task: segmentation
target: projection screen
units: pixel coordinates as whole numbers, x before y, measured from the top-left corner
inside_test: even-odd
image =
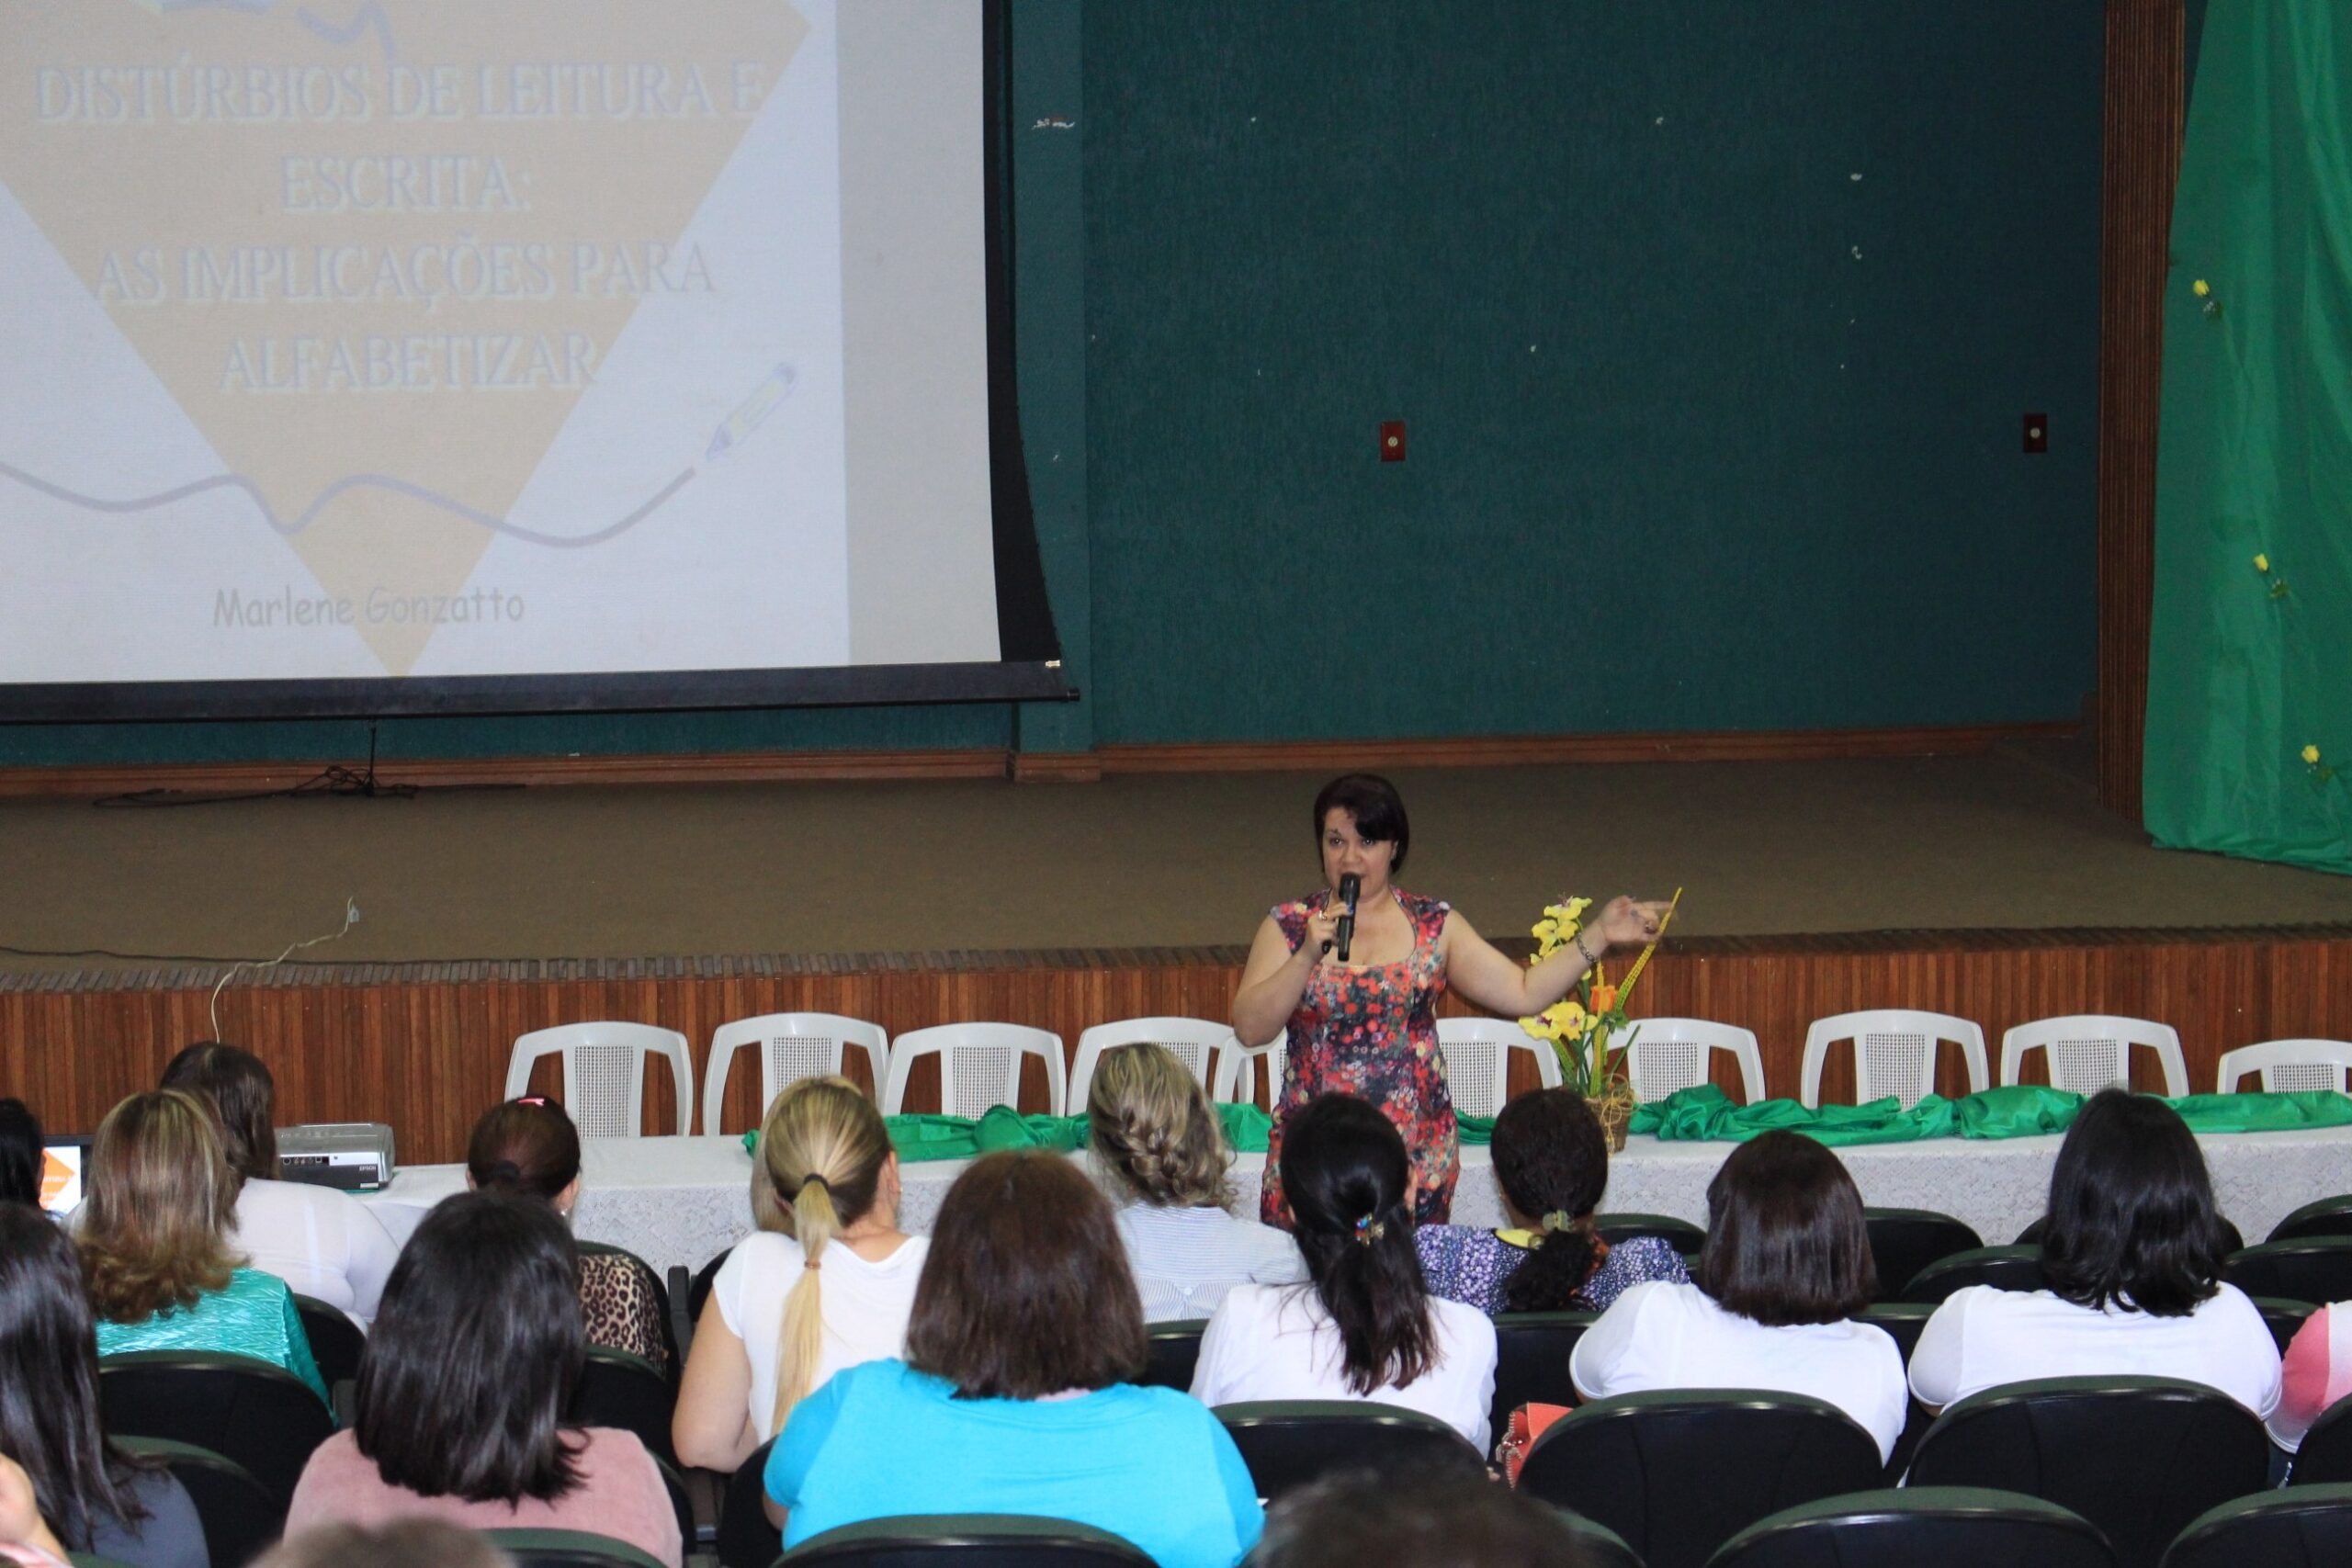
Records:
[[[290,715],[1039,697],[1062,694],[1012,412],[999,94],[1001,13],[968,0],[12,0],[0,55],[0,718]]]

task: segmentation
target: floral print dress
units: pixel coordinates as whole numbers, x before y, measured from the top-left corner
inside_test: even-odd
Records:
[[[1403,1135],[1414,1174],[1416,1219],[1420,1224],[1446,1223],[1458,1175],[1456,1121],[1436,1033],[1435,1006],[1447,982],[1439,942],[1451,906],[1398,889],[1395,894],[1415,933],[1411,955],[1389,965],[1351,966],[1328,959],[1316,971],[1288,1023],[1287,1074],[1270,1134],[1261,1198],[1261,1219],[1287,1229],[1291,1219],[1280,1185],[1280,1157],[1285,1122],[1316,1096],[1337,1092],[1363,1098],[1385,1113]],[[1334,895],[1325,890],[1270,911],[1295,953],[1304,937],[1307,918],[1329,905]]]

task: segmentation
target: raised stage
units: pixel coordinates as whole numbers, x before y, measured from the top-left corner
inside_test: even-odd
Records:
[[[229,958],[266,957],[338,925],[348,896],[364,916],[349,934],[272,972],[242,974],[220,996],[218,1034],[262,1053],[278,1075],[282,1121],[389,1120],[408,1163],[456,1159],[473,1116],[500,1095],[510,1041],[543,1024],[609,1016],[682,1029],[702,1052],[718,1023],[764,1010],[820,1010],[874,1019],[894,1032],[951,1020],[1008,1020],[1076,1035],[1088,1024],[1136,1014],[1225,1015],[1250,933],[1268,904],[1312,886],[1311,773],[1118,775],[1079,785],[951,780],[426,791],[413,799],[297,798],[141,807],[50,798],[0,803],[0,1082],[60,1130],[87,1130],[120,1095],[150,1085],[174,1049],[214,1033],[207,1004]],[[2052,740],[1953,757],[1394,770],[1416,829],[1405,886],[1444,895],[1489,936],[1514,938],[1558,892],[1689,891],[1634,1010],[1721,1018],[1758,1032],[1772,1092],[1793,1092],[1804,1026],[1816,1016],[1864,1006],[1920,1006],[1976,1019],[1988,1032],[2059,1011],[2119,1011],[2173,1023],[2201,1090],[2222,1049],[2287,1034],[2352,1035],[2352,881],[2299,870],[2159,852],[2096,805],[2079,749]],[[725,1126],[756,1118],[752,1076],[739,1072]],[[670,1125],[669,1089],[657,1085],[648,1130]]]

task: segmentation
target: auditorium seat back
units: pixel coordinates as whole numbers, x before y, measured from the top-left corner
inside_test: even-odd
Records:
[[[1666,1241],[1687,1258],[1696,1256],[1704,1245],[1706,1232],[1701,1225],[1675,1216],[1636,1212],[1619,1212],[1595,1214],[1593,1222],[1594,1233],[1612,1247],[1637,1237],[1655,1237]]]
[[[290,1502],[295,1484],[312,1453],[334,1431],[333,1415],[306,1383],[278,1366],[248,1357],[215,1352],[157,1350],[118,1354],[100,1358],[99,1391],[103,1422],[109,1434],[163,1438],[209,1450],[239,1464],[265,1486],[281,1508]]]
[[[2223,1265],[2222,1278],[2252,1296],[2289,1299],[2321,1304],[2352,1298],[2352,1236],[2319,1236],[2263,1244],[2233,1252]]]
[[[2199,1515],[2220,1503],[2265,1487],[2269,1447],[2262,1422],[2216,1389],[2179,1380],[2121,1377],[2035,1380],[1992,1389],[1962,1399],[1945,1410],[1920,1443],[1910,1470],[1912,1484],[1991,1487],[2041,1497],[2081,1514],[2105,1534],[2122,1568],[2154,1568],[2168,1541]]]
[[[2324,1236],[2352,1236],[2352,1194],[2335,1194],[2301,1205],[2275,1225],[2265,1239],[2273,1242]]]
[[[295,1292],[293,1298],[314,1359],[322,1378],[331,1390],[338,1383],[356,1379],[366,1347],[366,1334],[341,1309],[309,1296]]]
[[[568,1412],[570,1419],[582,1425],[616,1428],[634,1434],[657,1459],[675,1463],[670,1427],[675,1405],[675,1390],[659,1370],[640,1357],[606,1347],[590,1346]]]
[[[1983,1248],[1983,1239],[1973,1228],[1951,1215],[1924,1209],[1866,1207],[1863,1212],[1878,1285],[1877,1301],[1901,1301],[1905,1287],[1926,1268],[1947,1258]]]
[[[1883,1463],[1874,1439],[1835,1406],[1807,1396],[1750,1390],[1677,1390],[1621,1395],[1587,1404],[1554,1424],[1530,1449],[1520,1475],[1521,1490],[1594,1520],[1618,1534],[1649,1568],[1702,1568],[1723,1542],[1758,1519],[1803,1502],[1879,1486]]]
[[[151,1438],[115,1436],[113,1440],[124,1452],[163,1463],[186,1490],[198,1516],[209,1562],[217,1568],[242,1568],[279,1539],[284,1528],[288,1506],[242,1465],[210,1450],[192,1445]]]
[[[1569,1375],[1569,1358],[1577,1343],[1599,1315],[1589,1311],[1569,1310],[1551,1312],[1502,1313],[1493,1318],[1498,1349],[1494,1394],[1490,1409],[1490,1430],[1497,1442],[1507,1433],[1510,1412],[1530,1402],[1570,1406],[1577,1401]]]
[[[1152,1568],[1153,1560],[1133,1544],[1111,1532],[1070,1521],[1016,1515],[965,1515],[957,1516],[911,1516],[865,1521],[824,1531],[800,1543],[779,1561],[795,1568]]]
[[[2186,1526],[2163,1556],[2160,1568],[2336,1568],[2352,1560],[2352,1485],[2333,1484],[2297,1487],[2246,1495],[2218,1505]]]
[[[2295,1486],[2316,1484],[2352,1484],[2352,1396],[2330,1404],[2306,1432],[2295,1454],[2290,1484]]]
[[[1999,1289],[2029,1292],[2041,1289],[2045,1283],[2038,1246],[1984,1247],[1947,1257],[1927,1266],[1902,1288],[1901,1298],[1914,1303],[1938,1303],[1961,1289],[1988,1284]]]
[[[1206,1319],[1169,1321],[1146,1325],[1147,1367],[1137,1382],[1145,1386],[1164,1387],[1189,1393],[1196,1366]]]
[[[1213,1410],[1235,1442],[1261,1498],[1272,1501],[1326,1474],[1344,1471],[1484,1475],[1484,1456],[1450,1426],[1431,1416],[1401,1406],[1354,1401],[1275,1401],[1235,1403]]]
[[[720,1568],[769,1568],[782,1550],[781,1532],[767,1519],[763,1505],[764,1495],[763,1474],[774,1443],[773,1439],[755,1450],[728,1480],[720,1502],[715,1546]]]
[[[631,1543],[582,1530],[518,1529],[490,1529],[481,1533],[519,1568],[664,1568],[659,1560]]]
[[[2030,1564],[2034,1568],[2117,1568],[2115,1556],[2099,1530],[2070,1510],[2024,1495],[1974,1488],[1922,1487],[1880,1490],[1833,1497],[1781,1511],[1738,1533],[1713,1556],[1709,1568],[1992,1568],[2005,1564]]]

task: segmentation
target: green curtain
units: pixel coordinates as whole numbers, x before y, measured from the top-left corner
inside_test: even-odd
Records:
[[[2165,293],[2154,589],[2143,779],[2144,823],[2158,843],[2352,873],[2352,12],[2338,0],[2267,0],[2267,4],[2211,6],[2200,42],[2170,239],[2172,265]]]

